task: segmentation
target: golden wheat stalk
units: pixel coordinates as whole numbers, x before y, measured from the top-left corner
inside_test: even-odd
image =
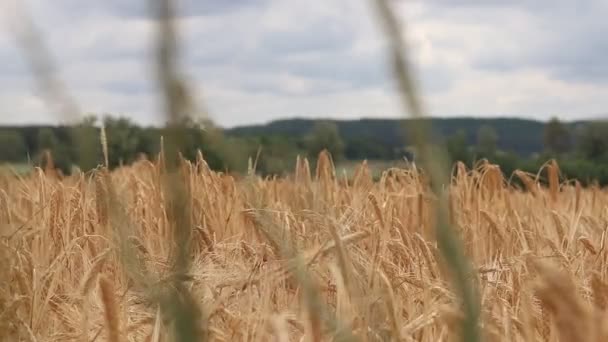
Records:
[[[115,294],[115,290],[113,282],[107,277],[104,276],[99,278],[99,285],[103,306],[108,342],[118,342],[122,341],[121,332],[120,311]]]
[[[108,144],[107,136],[106,133],[105,124],[102,120],[101,124],[100,133],[100,141],[103,155],[106,169],[107,168],[109,168]]]

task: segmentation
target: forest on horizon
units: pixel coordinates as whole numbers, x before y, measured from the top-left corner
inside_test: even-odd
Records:
[[[193,159],[200,148],[211,168],[215,170],[246,173],[250,157],[256,161],[256,171],[263,175],[282,174],[292,171],[297,156],[308,157],[312,163],[322,149],[328,149],[337,165],[360,161],[384,161],[415,160],[415,151],[408,143],[405,127],[412,123],[412,119],[369,119],[347,120],[283,119],[260,125],[246,125],[228,129],[191,121],[186,123],[186,143],[182,152],[185,158]],[[604,165],[608,158],[608,125],[601,121],[585,121],[563,122],[555,118],[547,122],[528,119],[506,118],[461,118],[430,118],[434,143],[445,143],[452,161],[461,161],[470,167],[479,160],[486,159],[499,165],[507,177],[517,169],[534,172],[550,159],[557,158],[565,177],[578,179],[583,182],[596,180],[603,184],[608,182],[608,167]],[[54,166],[69,174],[74,166],[84,169],[94,168],[98,165],[82,165],[78,159],[77,147],[73,143],[73,127],[65,126],[28,125],[24,126],[0,126],[0,161],[16,165],[38,166],[45,163],[45,155],[50,151]],[[105,116],[103,122],[108,140],[110,167],[117,167],[143,157],[153,159],[160,150],[160,138],[163,128],[139,126],[126,117]],[[91,116],[79,124],[90,127],[92,134],[99,134],[100,121]],[[101,155],[100,145],[96,151]]]

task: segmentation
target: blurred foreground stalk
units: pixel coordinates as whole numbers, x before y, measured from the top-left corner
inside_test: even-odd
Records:
[[[184,143],[183,124],[186,118],[194,112],[193,99],[184,79],[178,72],[178,48],[175,24],[175,9],[172,0],[152,0],[152,6],[156,6],[155,12],[158,25],[157,58],[157,76],[162,92],[167,122],[163,144],[163,156],[167,173],[164,180],[165,191],[169,194],[168,215],[173,224],[174,238],[174,249],[172,266],[174,275],[172,283],[168,287],[168,292],[161,302],[161,308],[166,316],[173,321],[173,335],[176,341],[197,341],[206,340],[205,335],[207,330],[204,326],[201,309],[185,284],[190,266],[190,243],[193,230],[190,202],[190,195],[185,183],[184,178],[180,176],[179,164],[181,160],[179,152],[183,149]]]
[[[480,304],[475,284],[468,279],[471,272],[471,266],[464,253],[462,244],[454,230],[450,227],[449,218],[449,207],[447,190],[450,184],[449,171],[449,158],[444,148],[436,149],[429,142],[431,132],[429,120],[424,120],[424,110],[415,86],[408,62],[404,53],[405,49],[400,26],[394,12],[387,0],[373,0],[376,4],[380,20],[390,46],[389,50],[395,79],[399,88],[399,93],[404,109],[409,110],[411,116],[418,120],[412,120],[412,125],[408,127],[408,136],[412,136],[418,153],[423,158],[423,169],[429,173],[432,189],[438,199],[438,207],[436,233],[437,242],[454,280],[455,285],[463,302],[465,318],[463,324],[463,340],[469,342],[479,341],[480,337],[478,324],[480,316]]]
[[[177,48],[173,17],[174,17],[173,5],[170,0],[153,0],[152,3],[159,27],[158,36],[157,57],[158,75],[164,101],[166,114],[168,121],[165,132],[163,149],[161,153],[165,191],[168,203],[168,216],[172,223],[174,233],[173,270],[170,283],[160,289],[155,288],[158,279],[152,274],[148,274],[141,263],[136,251],[128,241],[131,236],[132,228],[129,218],[120,204],[121,198],[113,189],[111,178],[105,169],[101,172],[99,185],[105,187],[109,198],[111,224],[125,270],[131,279],[144,290],[150,291],[149,297],[158,302],[167,321],[172,323],[174,341],[204,341],[204,326],[201,321],[202,313],[184,282],[188,277],[190,249],[189,244],[192,227],[189,194],[185,184],[180,175],[180,148],[183,144],[182,124],[187,116],[193,112],[192,100],[184,81],[177,73]],[[14,25],[16,40],[22,50],[44,99],[51,108],[57,113],[59,121],[65,121],[69,124],[76,124],[74,131],[74,144],[78,147],[80,167],[86,170],[95,168],[99,163],[96,152],[97,134],[92,134],[90,125],[81,124],[82,114],[77,102],[71,97],[55,73],[53,60],[43,41],[42,36],[23,9],[15,18]],[[102,144],[108,143],[103,138]]]
[[[22,4],[15,4],[15,15],[7,18],[15,36],[16,43],[21,49],[29,67],[39,92],[47,105],[56,116],[57,121],[70,125],[74,125],[71,130],[73,144],[77,146],[78,158],[78,163],[81,169],[88,170],[95,168],[98,164],[96,150],[97,142],[95,132],[92,132],[93,127],[82,124],[83,115],[80,107],[75,99],[70,95],[62,81],[56,73],[55,63],[51,53],[44,42],[43,36],[29,16],[24,8],[19,8]]]

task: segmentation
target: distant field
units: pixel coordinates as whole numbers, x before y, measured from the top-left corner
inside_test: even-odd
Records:
[[[198,332],[213,341],[328,341],[340,335],[344,341],[360,340],[453,341],[464,318],[433,235],[434,201],[414,170],[403,170],[374,183],[370,177],[389,165],[370,162],[368,172],[361,172],[347,188],[332,177],[327,160],[320,161],[319,178],[301,163],[293,180],[234,179],[211,172],[200,162],[182,167],[182,179],[187,180],[187,203],[192,207],[187,270],[177,275],[170,267],[177,228],[168,211],[169,193],[161,188],[162,167],[145,161],[109,174],[100,171],[93,179],[75,176],[60,180],[39,173],[18,180],[6,175],[1,179],[0,222],[0,341],[168,341],[167,330],[173,320],[161,315],[156,300],[175,283],[192,292],[190,297],[175,297],[172,306],[183,300],[190,314],[181,320],[194,319]],[[604,341],[608,336],[605,321],[608,294],[606,240],[608,195],[603,190],[562,185],[550,177],[550,188],[542,188],[524,175],[519,175],[529,189],[525,192],[505,187],[502,176],[490,165],[478,170],[461,170],[450,188],[450,219],[463,239],[466,253],[476,267],[470,277],[478,283],[482,306],[480,328],[487,341],[559,341]],[[130,246],[138,263],[126,268],[119,247]],[[301,252],[305,273],[296,272],[295,251]],[[341,164],[351,174],[356,164]],[[114,188],[121,202],[110,197]]]
[[[4,171],[13,172],[13,171],[18,174],[25,174],[29,172],[33,169],[31,165],[24,163],[3,163],[5,164],[0,164],[0,171]]]
[[[366,163],[372,177],[376,179],[380,177],[385,170],[392,168],[405,168],[407,165],[404,160],[399,161],[397,160],[393,161],[387,160],[367,160]],[[339,177],[345,175],[349,178],[352,178],[355,174],[356,169],[364,162],[362,161],[345,161],[337,163],[336,168],[336,172]]]

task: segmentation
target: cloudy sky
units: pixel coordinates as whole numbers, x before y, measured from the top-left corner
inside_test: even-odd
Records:
[[[386,65],[385,42],[369,0],[298,1],[290,0],[181,0],[180,26],[184,48],[183,67],[202,104],[209,110],[214,121],[225,127],[289,117],[330,117],[334,118],[395,117],[403,114],[393,90],[394,86]],[[406,35],[428,112],[435,116],[496,116],[529,117],[543,120],[554,115],[566,120],[608,115],[608,0],[511,0],[406,0],[398,2],[399,16],[406,25]],[[23,0],[57,62],[57,71],[84,111],[100,114],[109,113],[128,116],[140,123],[155,124],[161,121],[152,64],[154,23],[150,18],[147,2],[140,0]],[[8,0],[0,4],[2,26],[0,35],[0,123],[53,123],[57,119],[41,98],[15,41],[14,31],[19,22],[17,0]]]

